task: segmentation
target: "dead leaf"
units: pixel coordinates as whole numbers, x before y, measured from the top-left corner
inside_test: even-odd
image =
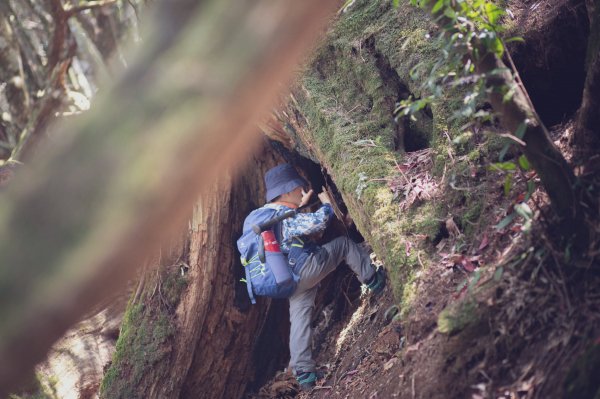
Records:
[[[451,237],[457,237],[461,235],[461,233],[458,227],[454,221],[452,216],[445,221],[446,228]]]
[[[392,368],[395,364],[397,360],[397,358],[395,357],[391,359],[384,365],[384,371],[386,371]]]
[[[481,251],[488,246],[489,242],[487,232],[486,232],[478,248],[478,251]]]

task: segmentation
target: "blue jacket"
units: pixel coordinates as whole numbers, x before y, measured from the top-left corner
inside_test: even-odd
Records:
[[[281,233],[280,245],[283,253],[288,254],[288,263],[292,268],[294,273],[298,275],[301,268],[309,255],[318,250],[319,246],[311,240],[308,239],[308,236],[325,230],[333,214],[333,208],[328,204],[323,204],[316,212],[310,213],[299,213],[292,217],[282,220],[280,229]],[[280,204],[268,204],[265,206],[284,212],[292,209]]]

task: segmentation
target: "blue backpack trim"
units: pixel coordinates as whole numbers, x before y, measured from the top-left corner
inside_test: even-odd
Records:
[[[237,241],[237,246],[241,255],[240,259],[245,271],[247,288],[250,299],[253,304],[256,304],[255,296],[266,296],[274,298],[289,298],[295,291],[299,278],[297,274],[290,270],[293,278],[282,284],[277,283],[273,272],[269,263],[268,259],[263,263],[259,260],[258,251],[261,236],[252,231],[252,226],[266,222],[285,210],[283,207],[279,207],[268,203],[267,205],[253,211],[246,217],[243,227],[243,234]],[[280,225],[276,225],[273,230],[278,241],[281,242],[281,229]],[[285,261],[289,268],[287,256],[283,254]]]

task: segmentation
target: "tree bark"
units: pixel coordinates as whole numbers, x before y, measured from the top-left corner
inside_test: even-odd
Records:
[[[250,305],[245,285],[240,280],[244,276],[235,243],[241,232],[243,221],[247,214],[264,202],[263,174],[271,167],[282,161],[272,150],[264,149],[252,158],[243,174],[236,179],[226,172],[195,205],[185,244],[179,251],[180,255],[169,257],[183,259],[180,263],[188,267],[186,274],[187,284],[172,318],[174,326],[173,338],[160,348],[165,356],[150,363],[139,363],[122,353],[117,353],[108,375],[114,374],[113,381],[106,381],[101,396],[105,398],[176,398],[197,398],[201,397],[222,398],[240,398],[257,371],[253,358],[253,350],[266,322],[272,304],[268,298],[261,298],[256,306]],[[144,331],[139,320],[118,346],[132,348],[136,353],[149,350],[148,346],[139,346],[143,335],[156,334],[152,331]],[[145,293],[135,297],[147,299],[156,288],[156,283],[146,285]],[[156,325],[158,317],[153,311],[145,315],[146,325]],[[130,307],[137,306],[139,300],[131,302]],[[180,273],[177,265],[171,273]],[[161,307],[154,303],[146,306]]]
[[[258,119],[268,110],[283,82],[289,79],[300,57],[313,42],[337,3],[315,1],[290,2],[250,1],[238,2],[179,0],[156,4],[159,17],[149,24],[153,29],[137,59],[106,97],[97,101],[95,110],[62,132],[61,140],[17,176],[0,201],[0,345],[0,396],[5,396],[27,371],[44,356],[50,345],[95,304],[120,287],[139,265],[156,252],[164,240],[179,232],[197,198],[224,170],[239,164],[241,156],[252,149]]]
[[[249,301],[245,285],[239,281],[243,274],[235,242],[241,234],[241,226],[245,217],[251,210],[264,203],[264,190],[262,183],[264,173],[278,162],[271,152],[264,152],[249,163],[244,174],[234,181],[230,178],[221,179],[210,197],[202,199],[195,210],[190,237],[190,287],[177,311],[180,328],[177,335],[176,357],[172,367],[174,376],[182,376],[180,398],[212,397],[217,398],[237,398],[242,396],[248,383],[253,380],[257,371],[252,358],[254,347],[265,323],[271,301],[265,298],[256,305],[247,309]]]
[[[574,147],[574,154],[577,161],[583,164],[592,161],[588,166],[588,172],[592,172],[597,171],[600,166],[600,159],[596,156],[595,159],[590,160],[591,156],[597,155],[600,151],[600,39],[600,1],[596,0],[586,0],[586,4],[590,23],[590,33],[588,39],[588,46],[586,60],[586,78],[583,91],[581,107],[578,112],[577,120],[573,139]]]

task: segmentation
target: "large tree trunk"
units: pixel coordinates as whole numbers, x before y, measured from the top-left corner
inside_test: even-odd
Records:
[[[215,187],[210,198],[205,198],[196,206],[190,234],[190,287],[177,311],[181,329],[177,339],[176,359],[173,367],[174,375],[184,377],[181,396],[187,398],[213,397],[232,398],[241,397],[248,383],[254,379],[256,370],[252,361],[253,350],[266,320],[271,301],[264,298],[255,306],[250,306],[245,284],[240,282],[243,272],[235,242],[241,234],[241,226],[246,215],[253,209],[264,203],[264,191],[262,178],[266,170],[277,163],[272,152],[264,151],[250,162],[244,174],[235,180],[224,176]]]
[[[195,205],[185,245],[176,250],[180,255],[171,253],[163,264],[172,264],[170,274],[185,272],[186,288],[181,294],[178,306],[173,312],[166,312],[173,329],[170,339],[159,344],[161,357],[148,362],[146,356],[138,356],[155,343],[144,342],[144,335],[158,336],[161,323],[157,312],[146,312],[142,319],[137,319],[131,331],[120,338],[116,355],[101,393],[103,398],[239,398],[254,378],[257,370],[253,361],[253,350],[264,326],[271,306],[271,300],[261,299],[255,307],[250,305],[245,285],[240,280],[243,276],[243,269],[239,261],[235,241],[240,236],[243,219],[250,211],[264,202],[263,173],[279,161],[272,150],[264,149],[252,158],[242,176],[235,178],[226,172]],[[135,296],[160,311],[161,303],[146,302],[156,291],[156,282],[145,284],[144,292]],[[142,326],[154,326],[152,331],[145,330]],[[139,301],[132,301],[129,307],[135,307]]]

